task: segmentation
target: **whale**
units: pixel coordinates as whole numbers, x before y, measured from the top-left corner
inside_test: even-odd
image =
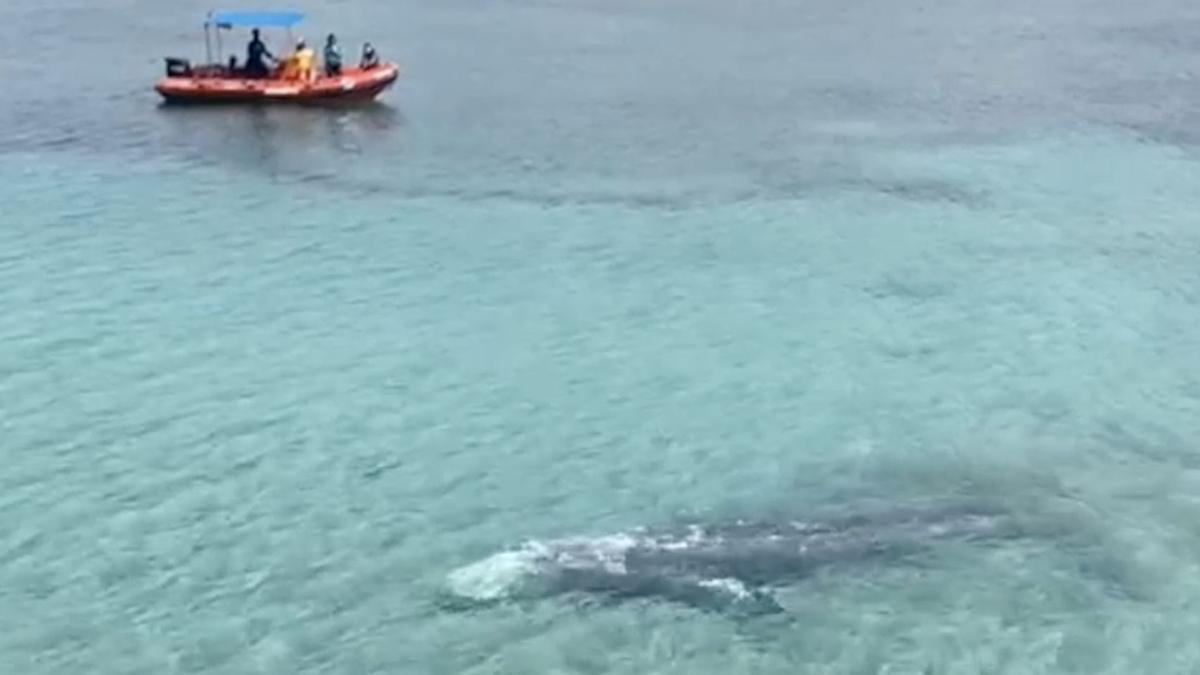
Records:
[[[453,570],[446,577],[445,597],[456,607],[567,594],[584,595],[618,601],[638,598],[667,600],[706,610],[731,609],[754,614],[783,612],[772,591],[802,579],[823,568],[871,562],[898,562],[930,550],[940,542],[991,540],[1017,536],[1021,533],[1008,512],[994,504],[971,500],[928,500],[853,510],[841,510],[815,518],[734,519],[714,522],[681,522],[663,527],[641,527],[611,534],[570,536],[546,540],[529,540]]]

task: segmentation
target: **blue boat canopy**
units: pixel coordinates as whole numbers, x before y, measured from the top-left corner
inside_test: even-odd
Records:
[[[275,12],[265,11],[221,11],[211,13],[208,18],[208,23],[220,28],[245,27],[290,28],[304,21],[304,14],[297,11],[279,11]]]

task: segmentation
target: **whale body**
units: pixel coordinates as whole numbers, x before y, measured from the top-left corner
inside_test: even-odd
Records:
[[[736,520],[720,523],[692,523],[658,529],[640,528],[625,533],[531,541],[455,570],[447,576],[449,595],[466,604],[569,593],[584,593],[613,598],[661,598],[707,609],[736,608],[756,613],[781,611],[768,588],[802,578],[820,567],[876,560],[896,560],[927,549],[937,541],[991,538],[1015,535],[1012,521],[996,506],[966,501],[937,501],[885,507],[811,520],[788,519],[759,521]]]

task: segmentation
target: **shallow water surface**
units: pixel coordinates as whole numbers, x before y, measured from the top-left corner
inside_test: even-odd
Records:
[[[202,54],[200,4],[128,1],[0,7],[0,60],[13,96],[0,110],[0,439],[0,667],[19,673],[1194,673],[1200,666],[1200,453],[1200,233],[1194,134],[1197,9],[1177,1],[1038,3],[682,3],[507,2],[418,4],[348,0],[312,10],[310,41],[332,27],[351,50],[367,38],[406,66],[406,78],[377,105],[358,110],[160,109],[150,88],[165,54]],[[1031,536],[936,544],[917,560],[836,564],[771,589],[783,612],[749,617],[645,597],[616,602],[587,593],[448,608],[442,598],[455,571],[531,542],[627,535],[641,528],[747,519],[783,522],[834,509],[947,496],[991,499],[1015,513]]]

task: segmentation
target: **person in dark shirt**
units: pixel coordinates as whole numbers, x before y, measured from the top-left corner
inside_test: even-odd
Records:
[[[247,47],[247,57],[245,67],[246,77],[266,77],[270,71],[266,59],[274,60],[274,56],[270,52],[260,38],[260,32],[256,27],[252,32],[252,38]]]
[[[379,65],[379,61],[377,55],[373,46],[369,42],[364,44],[360,64],[360,68],[365,70],[374,68]]]
[[[328,76],[336,76],[341,74],[342,70],[342,56],[341,51],[334,34],[329,34],[324,49],[323,57],[325,74]]]

